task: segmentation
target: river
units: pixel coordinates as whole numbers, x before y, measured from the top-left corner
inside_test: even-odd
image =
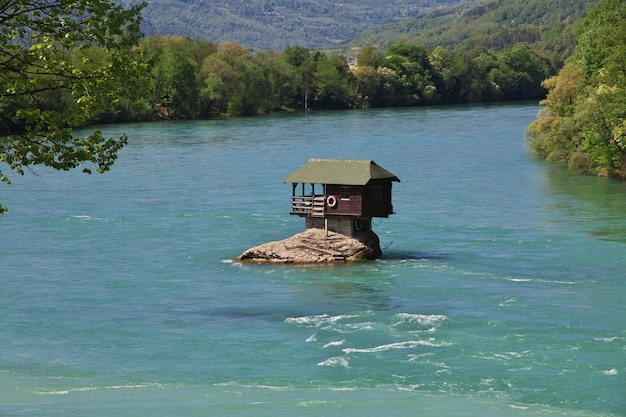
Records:
[[[626,184],[601,178],[569,176],[565,168],[534,159],[524,147],[524,132],[540,110],[535,104],[519,104],[301,113],[250,118],[101,126],[106,135],[128,134],[130,139],[112,170],[104,175],[52,171],[41,167],[0,187],[0,202],[11,210],[0,217],[0,317],[0,416],[383,416],[626,416]],[[242,264],[231,260],[249,247],[290,236],[304,229],[303,219],[289,215],[291,187],[282,180],[311,157],[372,159],[402,180],[393,187],[394,216],[373,222],[385,255],[381,260],[359,264],[306,267]]]

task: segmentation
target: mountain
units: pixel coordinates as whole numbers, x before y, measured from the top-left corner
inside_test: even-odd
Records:
[[[362,33],[346,43],[345,47],[355,47],[373,44],[384,50],[390,45],[400,42],[419,45],[429,49],[441,46],[450,49],[460,48],[466,50],[478,47],[500,49],[512,46],[519,42],[535,44],[542,50],[553,50],[555,54],[568,55],[575,44],[572,30],[574,25],[599,0],[489,0],[458,4],[452,7],[437,10],[390,24]]]
[[[142,29],[146,36],[165,35],[180,35],[217,42],[234,41],[249,48],[264,50],[281,50],[288,46],[300,46],[312,49],[325,49],[380,26],[458,4],[471,3],[477,0],[146,0],[147,6],[144,10]],[[117,0],[125,6],[136,4],[140,0]]]

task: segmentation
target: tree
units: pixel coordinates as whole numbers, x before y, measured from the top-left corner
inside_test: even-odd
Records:
[[[355,108],[363,108],[368,106],[371,99],[376,96],[380,87],[381,81],[380,77],[376,69],[372,66],[365,65],[360,67],[360,65],[353,68],[352,72],[355,79],[352,102],[351,101],[351,106]]]
[[[250,54],[245,56],[235,56],[231,57],[233,65],[237,72],[230,94],[231,97],[228,104],[228,114],[236,116],[249,116],[257,114],[262,107],[265,99],[269,94],[269,84],[265,78],[262,68],[254,62]]]
[[[397,106],[421,105],[432,103],[436,98],[436,89],[432,77],[432,71],[428,56],[423,47],[403,44],[395,44],[388,49],[387,54],[381,66],[385,67],[393,71],[396,75],[395,86],[395,91],[390,99],[392,105]]]
[[[579,130],[573,117],[576,102],[582,87],[582,70],[573,65],[568,64],[561,70],[560,74],[544,81],[543,86],[549,90],[547,97],[539,103],[546,107],[540,114],[541,118],[531,124],[527,133],[528,145],[535,155],[551,161],[566,163],[570,157],[576,150],[579,145]]]
[[[586,77],[591,78],[601,75],[608,75],[600,72],[603,68],[614,70],[611,75],[624,77],[624,66],[626,35],[623,30],[626,19],[626,4],[619,0],[602,0],[598,5],[590,10],[588,14],[579,24],[576,29],[578,45],[573,58],[584,71]]]
[[[271,85],[264,72],[264,68],[258,63],[256,57],[246,50],[245,53],[233,53],[222,51],[208,57],[203,61],[201,72],[203,100],[207,103],[210,111],[204,113],[225,114],[231,116],[243,116],[254,115],[266,110],[269,102],[273,99],[270,89]]]
[[[626,3],[618,0],[601,0],[580,23],[576,32],[579,43],[574,54],[558,75],[543,84],[549,91],[548,97],[543,103],[545,107],[542,117],[531,125],[527,134],[528,144],[535,154],[541,157],[569,163],[570,170],[579,173],[626,178],[626,71],[623,66],[626,55]]]
[[[384,57],[378,50],[374,45],[368,44],[363,49],[357,56],[357,62],[359,67],[372,67],[377,68],[381,64]]]
[[[500,65],[500,72],[505,75],[502,83],[504,94],[504,99],[516,99],[514,100],[537,98],[544,96],[546,92],[541,87],[542,81],[555,73],[548,59],[541,56],[535,52],[525,43],[516,44],[512,49],[504,49],[497,54]]]
[[[264,69],[265,77],[269,84],[269,93],[265,98],[264,106],[261,110],[266,113],[277,110],[291,110],[293,106],[298,100],[298,84],[296,75],[292,68],[283,58],[283,54],[273,51],[256,51],[255,56],[256,62]]]
[[[112,0],[14,0],[0,2],[0,130],[0,161],[19,175],[33,165],[44,165],[60,170],[70,170],[82,165],[84,172],[91,173],[90,164],[100,173],[109,170],[116,159],[117,153],[128,141],[125,135],[115,139],[107,139],[98,130],[82,138],[73,136],[72,128],[92,121],[100,114],[116,106],[119,99],[133,93],[128,88],[128,81],[139,77],[141,66],[131,53],[140,36],[140,12],[144,4],[125,9]],[[10,179],[0,171],[0,180],[10,184]],[[101,51],[94,60],[94,50]],[[0,206],[0,211],[7,210]]]
[[[236,76],[235,69],[222,58],[223,53],[208,56],[202,63],[201,72],[201,82],[202,86],[200,94],[205,107],[202,113],[206,116],[224,114],[227,112],[228,102],[230,95],[230,85],[233,83]]]
[[[138,48],[144,62],[151,71],[143,91],[142,103],[147,103],[153,117],[162,118],[193,118],[206,115],[208,103],[202,96],[201,82],[204,75],[202,71],[203,61],[212,55],[217,53],[218,46],[208,41],[200,40],[193,40],[189,37],[165,35],[142,40]]]
[[[481,102],[485,97],[485,93],[489,91],[488,78],[479,62],[468,55],[464,54],[458,54],[447,50],[441,47],[437,47],[432,51],[430,56],[431,64],[435,70],[439,75],[436,79],[436,83],[438,90],[442,96],[444,102],[452,104],[472,102]]]
[[[303,101],[304,110],[309,110],[309,100],[311,93],[313,80],[314,64],[311,58],[311,53],[309,49],[301,47],[296,46],[284,48],[284,60],[294,68],[300,80],[300,84],[301,94]]]
[[[316,52],[313,58],[315,62],[313,77],[314,96],[316,107],[321,108],[345,108],[349,106],[350,102],[350,97],[348,81],[352,76],[345,58],[340,56],[327,57],[323,54]]]
[[[199,85],[197,81],[195,63],[189,56],[182,51],[174,50],[168,54],[164,66],[164,87],[169,100],[171,116],[177,118],[195,118],[198,112],[199,98]]]
[[[579,44],[573,57],[577,65],[583,70],[586,86],[584,93],[584,100],[579,100],[576,109],[575,118],[579,122],[582,140],[581,149],[589,158],[589,165],[596,174],[626,178],[626,70],[624,64],[626,57],[626,3],[618,0],[601,0],[581,22],[577,29]]]

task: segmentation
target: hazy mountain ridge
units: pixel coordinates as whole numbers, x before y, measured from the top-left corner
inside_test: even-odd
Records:
[[[477,46],[499,49],[512,46],[519,42],[535,43],[544,42],[543,49],[561,49],[555,53],[567,54],[566,49],[572,48],[573,39],[572,26],[599,0],[490,0],[461,4],[390,24],[384,25],[372,31],[366,31],[347,42],[349,46],[361,46],[369,43],[377,45],[383,49],[397,42],[416,44],[429,48],[440,46],[448,48],[462,47],[467,50]]]
[[[441,8],[463,3],[470,3],[477,0],[343,0],[216,0],[147,0],[147,6],[143,13],[144,18],[142,29],[147,36],[162,35],[180,35],[217,42],[233,41],[253,49],[272,50],[281,50],[286,46],[301,46],[313,49],[328,48],[359,35],[364,31],[372,30],[386,24],[426,13]],[[139,0],[119,0],[123,5],[136,4]]]

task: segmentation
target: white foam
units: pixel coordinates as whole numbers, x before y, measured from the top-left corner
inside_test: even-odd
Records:
[[[253,389],[263,389],[273,391],[287,391],[291,390],[291,387],[285,386],[265,385],[243,384],[236,381],[229,381],[227,382],[215,383],[214,386],[221,387],[232,387],[236,389],[238,388]]]
[[[299,407],[316,407],[320,405],[333,404],[336,402],[332,401],[314,400],[316,401],[303,401],[298,404]]]
[[[407,386],[397,386],[398,390],[401,391],[405,391],[412,392],[418,389],[419,389],[420,385],[418,384],[411,384]]]
[[[426,325],[431,326],[438,323],[449,319],[444,315],[425,315],[405,313],[398,313],[393,316],[400,321],[393,325],[397,325],[404,322],[415,323],[422,325]]]
[[[409,349],[422,346],[438,347],[449,346],[451,345],[449,343],[441,342],[437,342],[432,338],[426,340],[420,340],[399,342],[388,344],[378,346],[370,348],[346,348],[342,349],[343,352],[348,354],[353,353],[376,353],[390,350],[405,349]]]
[[[320,327],[324,325],[336,323],[336,322],[341,320],[355,318],[359,316],[355,315],[342,315],[332,316],[325,314],[320,315],[307,316],[288,318],[284,322],[301,326],[314,327]]]
[[[593,339],[597,341],[608,342],[612,342],[616,340],[622,340],[622,338],[620,337],[616,337],[598,338],[597,337]]]
[[[154,386],[156,384],[138,384],[136,385],[118,385],[112,386],[90,387],[80,387],[71,389],[63,390],[51,391],[39,392],[38,395],[65,395],[69,394],[73,392],[85,392],[105,390],[135,389],[138,388],[146,388],[152,385]]]
[[[59,391],[52,391],[40,393],[38,394],[42,395],[65,395],[70,393],[70,391],[68,390],[61,390]]]
[[[423,352],[425,353],[415,354],[409,354],[408,357],[409,358],[408,361],[410,362],[415,361],[423,357],[432,356],[436,354],[433,352]]]
[[[101,221],[110,222],[112,219],[101,217],[93,217],[89,215],[69,215],[69,218],[78,220],[83,221]]]
[[[340,340],[342,341],[332,341],[328,343],[321,347],[324,348],[335,346],[340,346],[344,344],[345,342],[345,340]]]
[[[617,375],[618,373],[617,369],[614,368],[609,370],[604,371],[602,372],[606,375]]]
[[[371,330],[375,328],[375,323],[369,322],[361,322],[363,323],[346,324],[344,325],[340,328],[334,329],[339,333],[347,333],[364,330]]]
[[[331,357],[317,364],[319,366],[339,367],[343,367],[348,368],[349,366],[349,361],[344,357]]]
[[[290,387],[279,386],[269,385],[243,385],[244,387],[249,388],[255,388],[268,390],[273,391],[285,391],[290,390]]]

